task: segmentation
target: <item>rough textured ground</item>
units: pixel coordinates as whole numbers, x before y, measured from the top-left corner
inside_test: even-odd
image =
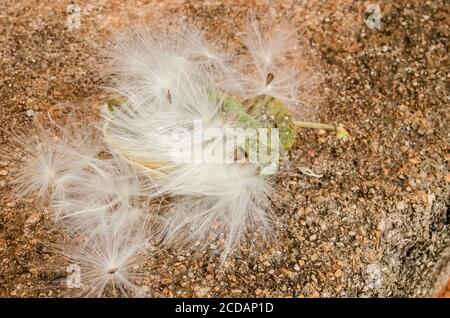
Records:
[[[370,29],[364,22],[367,3],[359,1],[281,1],[277,5],[264,1],[204,1],[76,1],[82,12],[81,28],[68,32],[66,8],[70,1],[8,1],[0,1],[0,147],[12,147],[6,132],[31,126],[27,110],[45,114],[48,110],[73,106],[92,114],[103,97],[99,87],[105,83],[101,76],[103,62],[98,53],[110,35],[136,23],[159,23],[168,19],[183,19],[203,26],[205,32],[221,39],[220,44],[232,48],[241,48],[238,38],[250,9],[271,21],[288,20],[302,28],[302,36],[310,45],[320,65],[324,80],[317,94],[317,121],[343,123],[353,136],[349,143],[341,143],[333,135],[301,130],[298,144],[290,155],[291,165],[276,180],[281,196],[273,203],[281,225],[278,242],[257,253],[244,246],[241,254],[229,260],[222,272],[208,252],[194,257],[183,251],[164,251],[149,265],[145,284],[158,296],[273,296],[277,297],[376,296],[431,296],[442,291],[448,279],[450,254],[449,165],[449,41],[449,1],[379,1],[382,13],[381,30]],[[16,168],[15,163],[0,158],[0,296],[64,296],[72,294],[65,286],[65,269],[48,246],[60,236],[45,211],[38,210],[28,200],[17,202],[7,193]],[[306,167],[323,176],[319,178],[303,175],[297,167]]]

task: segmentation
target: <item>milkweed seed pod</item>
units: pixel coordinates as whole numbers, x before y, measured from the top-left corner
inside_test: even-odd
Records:
[[[290,149],[295,142],[296,129],[291,112],[285,102],[295,101],[297,83],[295,79],[296,75],[292,68],[283,73],[282,56],[295,41],[295,33],[279,30],[266,39],[261,34],[253,20],[246,40],[254,68],[253,78],[244,70],[234,66],[211,45],[206,42],[197,31],[185,27],[173,34],[164,32],[164,36],[142,31],[118,39],[113,50],[113,68],[116,72],[113,89],[119,95],[110,99],[103,111],[104,124],[103,129],[105,140],[112,150],[147,176],[153,185],[152,196],[168,195],[173,198],[173,204],[166,213],[165,240],[191,246],[202,246],[219,236],[224,242],[223,259],[248,231],[257,229],[259,233],[269,234],[271,219],[267,200],[274,192],[266,175],[276,171],[280,154]],[[242,131],[245,138],[239,138]]]

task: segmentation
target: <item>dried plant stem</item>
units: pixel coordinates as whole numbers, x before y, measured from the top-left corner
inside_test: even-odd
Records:
[[[347,140],[350,136],[348,132],[340,125],[331,125],[327,124],[310,122],[300,121],[294,121],[294,123],[297,127],[302,128],[309,128],[326,130],[330,130],[336,132],[338,138],[342,139],[343,140]]]

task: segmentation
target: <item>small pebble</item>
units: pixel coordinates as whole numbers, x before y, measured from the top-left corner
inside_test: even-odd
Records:
[[[30,109],[26,111],[26,116],[30,118],[34,117],[35,115],[35,111],[31,109]]]

